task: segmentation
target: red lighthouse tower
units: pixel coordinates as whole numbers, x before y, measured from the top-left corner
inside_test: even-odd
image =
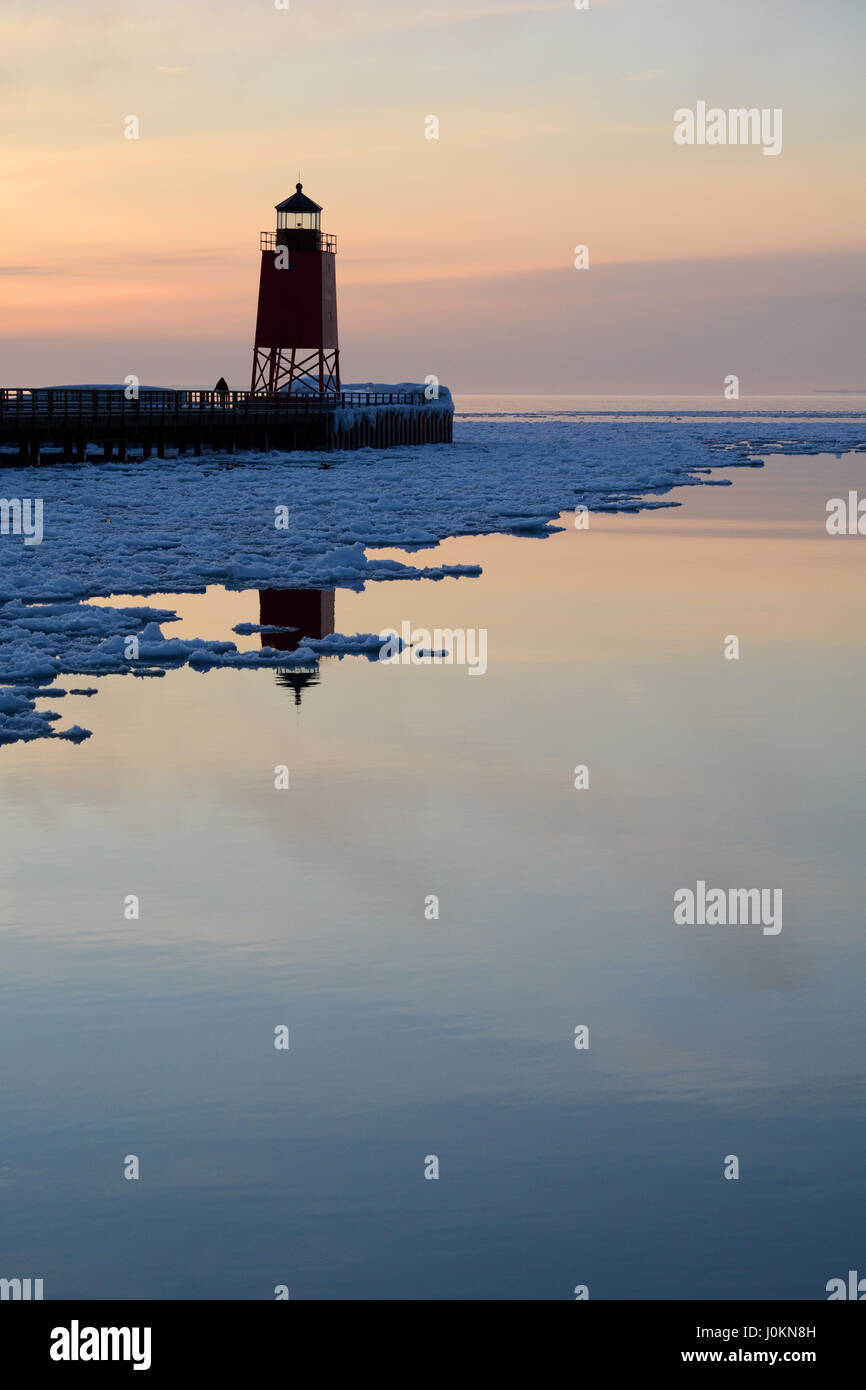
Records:
[[[299,181],[294,194],[276,206],[277,220],[276,232],[262,232],[260,281],[251,390],[255,392],[336,395],[340,390],[335,268],[336,237],[320,232],[321,207],[305,195]]]

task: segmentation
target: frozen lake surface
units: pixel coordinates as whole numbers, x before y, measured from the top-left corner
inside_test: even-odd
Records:
[[[496,413],[494,404],[458,422],[454,445],[350,453],[234,456],[193,462],[187,458],[3,470],[5,497],[19,512],[5,516],[0,581],[0,742],[49,737],[86,738],[90,727],[66,724],[36,693],[55,683],[47,698],[65,699],[58,677],[136,674],[190,662],[201,670],[217,666],[286,666],[286,653],[270,646],[240,654],[230,635],[201,632],[182,640],[172,627],[174,608],[143,603],[141,597],[192,592],[217,584],[236,589],[361,587],[370,581],[478,576],[477,562],[447,563],[435,550],[426,563],[382,553],[389,546],[411,551],[435,547],[443,538],[497,533],[547,535],[562,512],[579,506],[597,513],[675,505],[668,495],[675,485],[729,484],[732,474],[709,475],[723,463],[730,471],[768,453],[852,449],[863,445],[866,426],[862,415],[711,419],[693,413],[580,417],[572,410]],[[346,633],[330,649],[370,651],[370,633]],[[126,608],[86,606],[93,596],[138,595]],[[313,664],[320,653],[313,643],[300,643],[289,664]]]
[[[44,497],[43,545],[4,535],[0,653],[26,734],[3,747],[0,1046],[7,1061],[0,1087],[0,1277],[43,1277],[46,1297],[270,1299],[282,1283],[295,1299],[569,1299],[579,1283],[595,1298],[825,1298],[825,1284],[861,1259],[863,1115],[864,538],[827,535],[826,500],[864,487],[863,419],[595,421],[497,416],[489,404],[455,425],[456,448],[210,463],[4,471],[4,495]],[[327,656],[328,634],[376,634],[402,628],[486,632],[487,670]],[[695,882],[784,890],[784,930],[674,925],[673,892]],[[159,678],[124,676],[123,638],[150,630],[147,665]],[[262,669],[224,669],[190,660],[200,642],[243,659]],[[93,735],[81,743],[43,735],[78,725]],[[96,695],[37,696],[49,681]],[[590,506],[589,528],[575,529],[571,508]],[[724,1180],[727,1156],[739,1156],[740,1180]],[[439,1181],[423,1178],[428,1155],[439,1157]],[[273,527],[276,506],[289,507],[289,530]],[[140,1179],[123,1178],[127,1156],[139,1157]],[[739,637],[739,660],[723,656],[731,633]],[[324,645],[296,659],[301,636]],[[53,605],[34,622],[33,599]]]

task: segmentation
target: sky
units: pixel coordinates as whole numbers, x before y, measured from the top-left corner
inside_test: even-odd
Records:
[[[723,394],[725,375],[738,374],[741,395],[864,387],[864,50],[866,6],[856,0],[596,0],[578,11],[573,0],[287,0],[60,0],[5,0],[0,19],[0,384],[121,381],[131,372],[150,384],[249,387],[259,264],[259,235],[298,180],[323,209],[322,229],[335,233],[343,380],[422,380],[432,372],[457,392]],[[782,109],[782,150],[768,157],[759,145],[676,145],[674,112],[707,106]],[[575,269],[575,247],[588,247],[588,269]],[[138,120],[138,139],[126,138],[130,115]]]

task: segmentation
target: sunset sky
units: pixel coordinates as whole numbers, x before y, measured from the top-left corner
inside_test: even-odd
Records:
[[[249,386],[260,237],[301,173],[306,192],[324,206],[323,228],[338,235],[337,269],[344,380],[419,380],[433,372],[457,391],[720,393],[725,374],[739,373],[742,394],[866,386],[863,352],[864,233],[862,60],[866,27],[863,0],[594,0],[581,12],[571,0],[530,3],[511,0],[291,0],[287,10],[269,0],[5,1],[0,26],[0,380],[5,385],[123,379],[130,372],[153,384]],[[759,147],[678,147],[673,140],[674,111],[702,100],[721,107],[783,108],[783,153],[767,158]],[[574,270],[575,245],[589,246],[590,269]],[[439,140],[425,139],[427,116],[439,117]],[[140,139],[123,136],[130,114],[140,121]]]

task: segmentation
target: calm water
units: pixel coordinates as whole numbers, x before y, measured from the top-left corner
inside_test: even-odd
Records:
[[[866,392],[850,391],[816,391],[807,395],[783,396],[744,396],[734,401],[726,400],[723,395],[687,396],[577,395],[480,395],[458,394],[454,400],[460,414],[471,416],[496,416],[511,415],[585,417],[617,415],[678,418],[699,413],[707,418],[746,417],[760,416],[808,418],[817,414],[861,415],[866,408]]]
[[[294,1299],[568,1299],[579,1282],[596,1298],[824,1298],[826,1280],[863,1265],[863,816],[863,539],[826,536],[825,499],[863,486],[864,456],[773,459],[764,470],[734,470],[731,487],[681,489],[678,510],[598,518],[542,541],[498,536],[449,542],[413,563],[482,563],[481,578],[381,585],[335,595],[335,630],[348,633],[402,625],[488,629],[488,673],[327,659],[306,686],[263,671],[98,679],[99,696],[64,700],[63,717],[94,730],[87,744],[20,743],[2,751],[0,1275],[44,1277],[46,1297],[269,1299],[285,1283]],[[784,929],[674,927],[672,892],[702,877],[711,885],[782,887]],[[209,593],[149,600],[182,612],[170,635],[230,636],[233,623],[260,620],[259,594]],[[740,661],[722,659],[723,639],[740,636]],[[274,765],[290,767],[290,790],[274,790]],[[140,896],[140,921],[124,920],[126,895]],[[740,1181],[722,1179],[728,1154],[740,1157]],[[590,789],[573,789],[577,763],[589,766]],[[273,1048],[277,1025],[290,1027],[290,1051]],[[140,1181],[123,1179],[128,1154],[140,1158]],[[590,1027],[588,1051],[572,1046],[577,1024]],[[440,1158],[439,1181],[422,1176],[428,1154]],[[440,919],[425,920],[428,894],[440,897]]]

